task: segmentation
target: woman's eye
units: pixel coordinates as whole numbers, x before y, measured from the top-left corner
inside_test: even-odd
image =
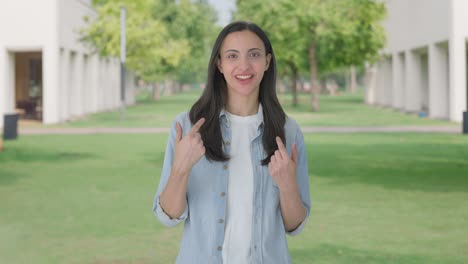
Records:
[[[250,57],[259,57],[260,55],[260,53],[256,52],[252,53],[251,52]]]
[[[227,57],[228,59],[232,59],[237,58],[237,55],[235,54],[228,54]]]

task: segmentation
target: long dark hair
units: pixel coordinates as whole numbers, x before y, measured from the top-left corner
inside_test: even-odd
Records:
[[[219,70],[217,66],[217,62],[220,57],[220,49],[223,42],[227,35],[231,33],[247,30],[256,34],[263,42],[266,50],[266,54],[271,54],[271,58],[269,66],[265,72],[262,80],[260,84],[259,95],[259,101],[262,105],[264,122],[262,142],[265,151],[268,155],[262,161],[262,165],[267,165],[270,161],[271,157],[278,148],[275,138],[277,135],[285,142],[284,126],[286,119],[286,115],[279,102],[276,93],[276,61],[270,41],[264,32],[260,27],[253,23],[242,21],[237,21],[229,24],[220,32],[213,47],[210,60],[208,66],[208,77],[205,89],[201,96],[192,107],[189,114],[192,124],[196,123],[203,116],[206,120],[200,131],[201,136],[206,150],[205,153],[207,159],[211,161],[225,161],[229,160],[229,156],[223,152],[223,142],[219,116],[221,111],[225,106],[227,102],[227,86],[224,77]]]

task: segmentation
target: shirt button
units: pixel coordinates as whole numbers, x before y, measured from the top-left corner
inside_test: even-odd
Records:
[[[228,165],[224,165],[223,168],[225,170],[229,169],[228,168]]]
[[[227,146],[231,145],[230,144],[230,141],[226,141],[225,144]]]
[[[218,222],[219,223],[221,224],[225,222],[224,221],[223,219],[219,219]]]
[[[221,251],[222,249],[221,245],[220,247],[219,245],[217,248],[218,251]]]
[[[225,195],[225,192],[221,192],[220,195],[222,197],[226,196]]]

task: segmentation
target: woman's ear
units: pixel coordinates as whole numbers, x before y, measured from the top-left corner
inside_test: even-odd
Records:
[[[268,53],[266,57],[264,58],[266,58],[266,62],[265,71],[267,71],[269,67],[271,59],[271,53]]]
[[[223,74],[223,72],[220,59],[218,58],[216,61],[217,67],[219,71]]]

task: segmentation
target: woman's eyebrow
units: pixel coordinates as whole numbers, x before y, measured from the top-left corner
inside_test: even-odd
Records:
[[[232,52],[240,53],[240,51],[234,49],[231,49],[224,51],[225,52],[223,53]],[[258,48],[252,48],[248,50],[248,52],[257,51],[262,51],[262,49]]]
[[[239,51],[238,50],[230,49],[225,51],[224,52],[224,53],[231,52],[235,52],[239,53]]]

